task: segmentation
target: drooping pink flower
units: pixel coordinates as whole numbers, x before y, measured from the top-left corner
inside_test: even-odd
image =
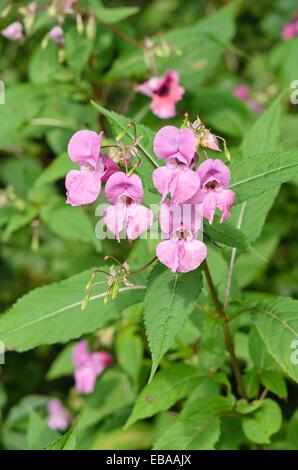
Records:
[[[202,216],[201,211],[201,207],[197,205],[184,204],[180,205],[173,205],[168,202],[166,204],[162,204],[160,214],[160,225],[165,237],[168,239],[159,243],[156,249],[156,255],[160,261],[174,272],[188,272],[197,268],[203,262],[207,255],[207,248],[205,244],[195,238],[195,234],[201,227]]]
[[[222,213],[220,222],[222,222],[230,216],[230,210],[234,203],[235,193],[231,190],[227,188],[230,181],[230,169],[220,160],[216,160],[208,159],[198,166],[198,172],[201,182],[201,188],[197,196],[200,201],[203,205],[203,213],[205,218],[207,218],[210,224],[213,222],[214,214],[217,207]]]
[[[191,130],[187,128],[181,130],[174,126],[164,126],[159,130],[155,136],[153,143],[154,152],[158,158],[164,159],[168,162],[179,162],[189,166],[192,162],[194,158],[196,150],[196,140],[195,136]]]
[[[49,31],[48,35],[51,40],[55,43],[59,45],[63,45],[64,43],[64,33],[62,28],[58,25],[56,25]]]
[[[161,202],[165,201],[167,194],[171,194],[171,199],[174,204],[182,204],[193,196],[197,192],[200,187],[200,179],[198,173],[192,170],[185,165],[168,165],[166,166],[160,167],[154,170],[152,176],[155,188],[161,193],[162,197]]]
[[[65,409],[60,400],[56,399],[51,399],[48,403],[47,409],[48,413],[47,423],[49,428],[53,430],[63,431],[67,429],[70,425],[72,421],[72,417],[70,413]]]
[[[2,36],[12,41],[15,41],[20,40],[24,38],[23,30],[23,26],[21,22],[17,21],[15,21],[1,31]]]
[[[155,115],[163,119],[173,117],[176,115],[176,103],[181,100],[185,91],[184,88],[179,85],[179,76],[176,70],[168,70],[164,77],[153,77],[136,87],[136,90],[145,95],[152,98],[150,108]]]
[[[190,232],[185,231],[181,232],[175,232],[170,240],[163,241],[158,244],[156,250],[156,254],[161,263],[167,266],[173,272],[180,272],[185,273],[193,270],[199,267],[206,257],[207,255],[207,247],[203,242],[196,240]]]
[[[80,170],[70,170],[67,175],[65,183],[67,191],[67,203],[76,206],[93,203],[97,198],[101,189],[101,181],[105,178],[107,174],[111,174],[119,169],[115,162],[108,163],[108,157],[100,155],[101,140],[103,136],[103,132],[98,133],[88,130],[82,130],[75,133],[70,140],[68,147],[68,153],[71,160],[76,163],[80,163]]]
[[[116,237],[119,242],[119,233],[124,229],[126,232],[128,239],[133,240],[137,238],[151,226],[153,221],[153,214],[151,210],[140,204],[143,198],[143,189],[141,180],[137,175],[133,174],[129,176],[120,171],[113,174],[109,179],[105,188],[105,193],[106,197],[113,205],[107,207],[104,211],[103,217],[106,224],[110,230]]]
[[[112,356],[108,353],[104,351],[90,353],[88,350],[88,345],[86,341],[80,341],[73,349],[72,357],[75,367],[75,371],[74,375],[75,379],[75,385],[78,392],[85,394],[91,393],[94,389],[97,378],[113,361]]]

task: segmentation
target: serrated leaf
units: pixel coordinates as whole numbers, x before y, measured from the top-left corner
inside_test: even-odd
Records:
[[[261,408],[257,411],[255,413],[253,417],[245,417],[242,422],[242,426],[244,433],[249,440],[255,443],[261,444],[265,444],[270,443],[270,437],[274,434],[279,430],[282,423],[282,416],[281,411],[277,403],[270,399],[266,399],[263,403]]]
[[[41,345],[67,341],[102,327],[118,317],[123,309],[142,300],[144,289],[144,284],[133,287],[121,287],[118,295],[114,301],[109,301],[104,305],[104,298],[106,294],[106,283],[97,286],[96,291],[91,297],[86,310],[82,311],[81,306],[86,294],[85,289],[92,271],[88,270],[63,281],[39,288],[20,298],[10,310],[0,318],[0,338],[4,343],[7,350],[25,351]]]
[[[228,222],[226,221],[222,223],[215,220],[211,226],[208,222],[204,221],[204,229],[208,235],[214,240],[218,242],[227,246],[234,247],[244,250],[248,248],[248,243],[245,236],[242,231],[238,229]]]
[[[213,450],[215,445],[219,438],[220,434],[220,415],[231,410],[231,403],[229,399],[222,397],[216,396],[204,399],[200,401],[192,402],[184,408],[182,412],[175,422],[157,441],[154,446],[154,450],[169,450],[173,449],[186,450]]]
[[[56,441],[47,446],[45,450],[76,450],[77,444],[77,430],[78,422],[76,421],[72,426],[64,435],[59,437]]]
[[[295,352],[298,347],[298,318],[297,314],[298,308],[298,301],[288,298],[278,298],[272,302],[263,302],[257,305],[254,312],[255,324],[259,334],[269,352],[290,377],[298,383],[298,372],[297,363],[295,357]]]
[[[259,154],[237,162],[233,162],[230,168],[232,176],[232,180],[229,187],[235,191],[237,196],[237,202],[244,201],[274,187],[279,185],[284,182],[289,181],[298,170],[298,156],[297,152],[279,152]]]
[[[138,383],[139,376],[142,364],[143,354],[144,350],[143,343],[141,337],[137,335],[131,330],[126,329],[120,331],[117,335],[115,343],[115,347],[118,360],[123,369],[132,379],[134,383]]]
[[[179,400],[187,396],[197,387],[201,380],[201,374],[197,368],[186,364],[177,364],[168,367],[165,369],[157,373],[150,384],[146,385],[139,395],[134,406],[132,413],[127,422],[126,427],[130,426],[137,421],[152,416],[161,411],[169,409],[172,406]]]
[[[202,280],[201,271],[197,270],[187,273],[173,273],[167,268],[161,265],[157,265],[152,271],[149,277],[147,289],[144,304],[144,315],[146,331],[152,356],[152,368],[149,382],[153,377],[155,372],[161,359],[170,347],[175,337],[182,327],[194,308],[202,287]]]

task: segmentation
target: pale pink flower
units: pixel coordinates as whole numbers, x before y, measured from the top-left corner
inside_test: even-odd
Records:
[[[113,360],[111,355],[104,351],[90,353],[88,350],[88,345],[86,341],[81,341],[76,344],[73,350],[72,357],[75,368],[74,376],[75,378],[75,386],[78,392],[85,394],[91,393],[94,389],[97,378],[99,377],[108,366],[112,364]]]
[[[16,21],[11,24],[1,31],[2,36],[12,41],[16,41],[20,40],[24,38],[23,30],[23,26],[21,22],[17,21]]]
[[[64,43],[64,35],[63,30],[60,25],[56,25],[49,31],[48,35],[51,40],[55,43],[59,45],[63,45]]]
[[[227,188],[230,181],[230,169],[220,160],[216,160],[208,159],[201,164],[198,168],[198,173],[200,177],[201,184],[201,188],[197,195],[200,202],[203,201],[203,209],[204,217],[207,218],[210,224],[213,222],[214,214],[217,207],[222,213],[220,221],[221,223],[230,216],[230,210],[234,203],[235,193],[231,190]]]
[[[161,229],[168,240],[163,241],[158,244],[156,250],[156,254],[161,263],[167,266],[174,272],[188,272],[197,268],[203,262],[207,255],[207,246],[202,242],[195,239],[195,234],[201,227],[201,209],[199,206],[186,204],[172,206],[169,202],[161,206],[160,217],[160,223]]]
[[[119,233],[124,229],[126,232],[128,239],[133,240],[137,238],[151,226],[153,221],[153,214],[151,210],[140,204],[143,198],[143,189],[141,180],[137,175],[133,174],[129,176],[121,172],[115,172],[109,179],[105,188],[105,193],[106,197],[113,205],[107,207],[104,211],[103,217],[106,224],[110,230],[116,237],[119,242]]]
[[[161,202],[165,201],[167,194],[171,194],[171,199],[174,204],[182,204],[193,196],[197,192],[200,187],[200,179],[198,173],[192,170],[185,165],[168,165],[166,166],[160,167],[154,170],[152,176],[155,188],[161,193],[162,197]]]
[[[53,430],[63,431],[67,429],[70,425],[72,421],[72,417],[70,413],[65,409],[60,400],[56,399],[53,399],[48,402],[47,410],[48,408],[48,414],[47,423],[49,428]]]
[[[176,103],[181,100],[185,91],[183,87],[179,86],[179,74],[174,70],[168,70],[164,77],[153,77],[136,87],[136,90],[145,95],[152,98],[150,108],[155,115],[163,119],[173,117],[176,115]]]
[[[154,152],[158,158],[164,159],[169,163],[179,162],[189,166],[193,161],[196,150],[196,140],[195,136],[191,130],[187,128],[181,130],[174,126],[165,126],[156,133],[153,143]]]
[[[101,189],[101,182],[106,179],[107,174],[111,175],[114,172],[120,169],[114,162],[109,162],[108,157],[100,155],[100,150],[103,132],[98,133],[88,130],[82,130],[75,133],[70,140],[68,147],[68,153],[71,160],[76,163],[80,163],[80,170],[70,170],[67,175],[65,183],[67,191],[67,203],[76,206],[93,203],[97,198]]]

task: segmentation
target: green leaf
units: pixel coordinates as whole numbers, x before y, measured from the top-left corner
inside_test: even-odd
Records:
[[[37,209],[33,206],[27,206],[23,211],[15,212],[10,219],[3,232],[2,237],[2,241],[7,242],[10,237],[13,233],[29,224],[37,215]]]
[[[138,383],[139,376],[142,364],[143,355],[144,349],[142,339],[131,330],[121,330],[117,335],[115,343],[116,352],[119,364],[121,365],[123,369],[132,379],[134,383]]]
[[[47,445],[56,440],[60,436],[57,432],[50,429],[44,419],[43,419],[32,409],[29,416],[29,420],[27,434],[28,449],[33,450],[40,450],[44,449]]]
[[[246,392],[247,395],[249,399],[256,397],[258,393],[259,389],[259,375],[257,370],[255,369],[248,369],[244,374],[243,379]]]
[[[64,435],[59,437],[56,441],[47,446],[45,450],[76,450],[77,446],[77,432],[78,422],[76,421],[73,425]]]
[[[175,337],[179,332],[194,308],[202,287],[202,280],[201,271],[197,270],[187,273],[173,273],[167,268],[161,265],[157,265],[150,274],[144,304],[144,313],[146,332],[153,361],[151,373],[149,381],[153,378],[155,372],[161,359],[170,347]]]
[[[73,371],[74,371],[74,367],[72,359],[72,351],[75,343],[71,343],[64,348],[62,350],[55,359],[51,365],[51,366],[47,373],[46,378],[48,380],[52,380],[68,375],[72,375]]]
[[[56,45],[49,41],[47,48],[37,47],[31,57],[28,67],[28,71],[29,77],[31,82],[35,84],[46,83],[53,81],[55,74],[59,72],[62,68],[58,61],[57,49]]]
[[[154,446],[154,450],[169,450],[173,449],[186,450],[213,450],[215,445],[219,438],[220,434],[220,415],[225,412],[231,411],[232,406],[230,400],[223,397],[215,396],[199,401],[193,402],[186,406],[176,421],[157,441]]]
[[[91,218],[81,207],[75,207],[67,205],[63,202],[58,201],[58,203],[44,206],[41,211],[41,217],[42,219],[54,233],[60,237],[75,241],[80,241],[92,244],[100,251],[101,247],[101,241],[96,237],[95,230],[95,224],[93,225]]]
[[[216,318],[210,317],[205,316],[203,323],[203,327],[202,336],[199,345],[198,355],[199,359],[199,363],[203,370],[214,372],[223,365],[226,359],[225,353],[226,351],[224,339],[222,332],[222,327]]]
[[[275,362],[271,355],[268,353],[267,349],[262,340],[255,326],[253,326],[249,334],[249,353],[253,363],[256,368],[262,371],[266,368],[274,366]]]
[[[275,152],[280,146],[280,126],[281,104],[280,106],[281,94],[264,113],[259,117],[246,135],[241,145],[241,149],[245,159],[255,155],[260,155],[259,159],[264,152]],[[272,206],[279,191],[280,187],[278,184],[275,188],[266,191],[246,201],[243,220],[241,225],[241,229],[251,243],[255,241],[260,235],[268,213]],[[242,207],[238,205],[234,205],[231,212],[232,215],[231,220],[236,225],[239,218]],[[255,220],[252,225],[251,220]]]
[[[47,168],[42,172],[34,184],[39,185],[52,183],[59,179],[65,178],[66,174],[69,170],[74,169],[74,165],[68,156],[67,153],[63,153],[53,160]]]
[[[111,368],[105,372],[103,376],[97,381],[94,392],[86,397],[86,400],[84,408],[81,413],[78,426],[80,430],[87,427],[95,424],[112,413],[124,408],[133,403],[135,397],[129,379],[125,374]]]
[[[270,439],[271,435],[275,434],[279,430],[282,423],[282,416],[281,411],[277,403],[270,399],[266,399],[263,403],[261,408],[255,412],[254,417],[245,417],[242,422],[242,426],[244,433],[249,440],[255,443],[262,444],[266,444],[270,443]]]
[[[255,323],[260,336],[270,353],[278,363],[292,379],[298,382],[297,356],[296,351],[298,347],[298,318],[297,314],[298,308],[298,301],[288,298],[278,298],[272,302],[263,302],[257,305],[254,313]]]
[[[237,162],[232,162],[230,168],[232,176],[232,181],[229,187],[235,191],[237,196],[237,202],[244,201],[261,193],[272,188],[274,186],[288,181],[292,178],[294,173],[298,171],[298,157],[297,152],[278,152],[259,154]]]
[[[126,427],[130,426],[138,420],[147,418],[152,416],[163,410],[166,410],[170,408],[179,400],[187,396],[197,387],[201,380],[201,374],[198,369],[192,366],[184,364],[177,364],[168,367],[165,369],[157,373],[150,384],[146,385],[139,395],[134,406],[132,413],[127,422]]]
[[[139,7],[133,6],[128,6],[112,8],[107,8],[102,5],[102,2],[98,2],[98,0],[91,0],[91,5],[94,11],[99,22],[109,24],[114,24],[122,21],[139,12]]]
[[[73,71],[76,78],[78,80],[88,61],[90,55],[92,51],[94,45],[93,41],[84,35],[78,33],[76,28],[74,27],[72,28],[68,28],[65,34],[65,44],[66,60],[71,70]],[[77,52],[80,50],[80,53]]]
[[[226,221],[222,223],[218,222],[219,221],[214,220],[211,226],[208,222],[204,221],[204,229],[209,237],[218,242],[227,246],[234,247],[244,250],[248,248],[248,243],[245,236],[242,231],[234,227],[233,225]]]
[[[251,402],[248,402],[248,401],[244,399],[241,399],[237,401],[236,407],[235,409],[237,413],[244,414],[249,414],[255,411],[261,407],[263,402],[260,400],[255,400]]]
[[[160,202],[160,196],[155,194],[155,191],[152,180],[152,171],[159,166],[159,164],[153,152],[153,144],[154,133],[147,127],[142,125],[136,124],[137,137],[143,136],[138,145],[138,149],[140,150],[141,164],[137,171],[138,175],[141,177],[144,188],[144,200],[145,204],[152,204]],[[133,121],[112,111],[107,110],[96,103],[92,102],[93,106],[108,119],[113,131],[114,137],[116,137],[128,127]],[[134,140],[134,132],[133,128],[129,128],[125,136],[122,140],[123,143],[132,144]]]
[[[85,289],[91,274],[89,270],[58,283],[39,288],[20,298],[10,310],[0,318],[0,338],[5,344],[6,349],[13,349],[19,351],[29,350],[39,345],[50,344],[67,341],[79,337],[88,332],[92,332],[106,325],[119,316],[124,309],[142,299],[144,291],[143,283],[130,288],[121,287],[117,298],[104,304],[107,286],[103,284],[98,285],[90,300],[86,310],[82,311],[81,306],[86,294]],[[136,283],[139,279],[142,283],[143,278],[135,278]]]
[[[280,398],[286,398],[287,396],[287,389],[285,381],[283,377],[280,372],[273,370],[265,370],[261,375],[261,382],[266,389],[275,394]]]

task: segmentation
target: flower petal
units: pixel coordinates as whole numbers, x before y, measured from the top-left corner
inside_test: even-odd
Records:
[[[102,162],[104,166],[104,170],[101,178],[102,182],[106,183],[112,174],[113,174],[120,171],[120,169],[118,165],[106,155],[100,155],[100,159]]]
[[[73,135],[70,140],[68,146],[68,152],[70,159],[76,163],[85,164],[90,164],[95,170],[100,150],[101,142],[103,135],[103,131],[99,134],[93,131],[87,130],[80,130]]]
[[[179,266],[179,249],[178,242],[175,242],[171,240],[167,240],[159,243],[156,248],[156,254],[161,263],[170,268],[172,272],[176,272],[178,270]]]
[[[201,181],[201,185],[202,187],[208,182],[213,179],[219,182],[224,188],[228,186],[231,177],[229,168],[219,159],[208,159],[199,165],[198,169],[198,173],[200,177]]]
[[[178,271],[183,273],[191,271],[199,267],[206,257],[207,255],[207,249],[206,245],[202,242],[198,240],[193,239],[188,241],[181,240],[178,242],[179,246],[179,266]]]
[[[67,173],[65,184],[67,191],[67,203],[73,206],[76,206],[93,203],[97,198],[100,192],[101,186],[101,173],[94,171],[72,170]]]
[[[135,173],[129,176],[122,172],[118,171],[111,176],[107,182],[105,188],[105,193],[106,197],[110,202],[115,203],[122,196],[126,196],[131,198],[134,202],[138,203],[142,201],[143,197],[143,189],[141,180]]]
[[[139,237],[142,233],[146,231],[151,227],[153,220],[153,214],[151,210],[139,204],[131,204],[127,209],[127,219],[126,232],[129,240],[134,240]]]
[[[116,205],[109,206],[104,210],[103,217],[105,223],[108,227],[111,232],[115,235],[117,240],[119,241],[119,234],[123,228],[124,226],[124,222],[126,218],[126,207],[122,204],[114,204]]]

